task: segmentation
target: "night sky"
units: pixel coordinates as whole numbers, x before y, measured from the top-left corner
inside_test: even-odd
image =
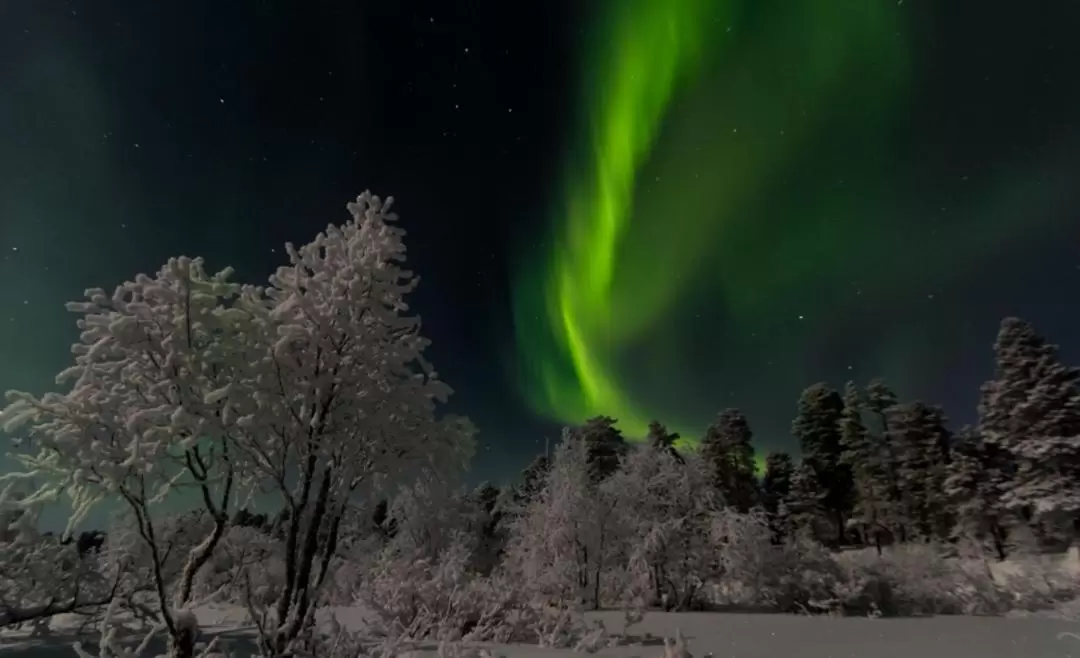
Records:
[[[654,416],[687,435],[698,435],[719,409],[735,405],[749,414],[761,450],[793,447],[788,431],[798,392],[812,382],[885,377],[904,396],[942,404],[956,424],[973,421],[979,383],[992,372],[991,344],[1001,316],[1022,315],[1079,362],[1080,204],[1080,5],[1062,0],[1021,3],[993,0],[822,2],[818,0],[602,0],[531,3],[479,0],[311,2],[191,0],[180,2],[9,0],[0,3],[0,388],[43,392],[67,361],[76,328],[62,304],[92,286],[111,287],[180,254],[205,257],[213,270],[232,264],[241,280],[259,283],[282,261],[284,241],[307,242],[328,223],[346,221],[345,203],[365,189],[396,198],[412,267],[423,279],[412,303],[433,343],[429,357],[456,392],[451,406],[481,428],[475,478],[510,479],[563,423],[604,412],[635,434]]]

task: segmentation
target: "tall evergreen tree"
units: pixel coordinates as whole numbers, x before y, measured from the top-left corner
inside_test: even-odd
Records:
[[[573,429],[572,434],[576,439],[584,441],[586,445],[591,476],[595,483],[605,479],[618,469],[620,459],[627,449],[627,445],[622,434],[615,426],[617,421],[613,418],[605,416],[599,416],[588,419],[583,425]]]
[[[803,459],[792,473],[789,493],[782,502],[778,514],[779,520],[784,530],[784,534],[789,537],[805,537],[821,542],[826,542],[836,535],[835,523],[830,517],[830,511],[827,507],[828,492],[821,487],[817,471],[811,463]]]
[[[1003,490],[1008,480],[1011,467],[1008,455],[995,444],[986,442],[971,427],[965,427],[958,434],[954,442],[946,479],[944,483],[944,492],[954,516],[955,526],[952,533],[958,538],[972,540],[978,543],[990,542],[999,560],[1006,560],[1007,554],[1008,527],[1014,523],[1014,519],[1003,503]]]
[[[845,387],[841,427],[842,462],[851,469],[855,494],[850,522],[859,527],[864,541],[875,546],[880,553],[892,526],[888,481],[883,452],[878,438],[869,432],[863,421],[865,402],[858,387],[850,380]]]
[[[742,512],[747,511],[757,503],[758,488],[755,471],[756,467],[755,455],[752,443],[752,431],[745,415],[737,409],[728,409],[721,412],[716,419],[707,429],[700,446],[700,452],[713,471],[715,484],[725,503]]]
[[[551,467],[551,461],[547,455],[537,455],[526,467],[522,473],[522,483],[521,488],[526,497],[531,499],[531,495],[539,490],[543,485],[547,474]]]
[[[945,497],[944,486],[950,455],[951,436],[945,426],[946,420],[942,409],[920,402],[893,405],[887,412],[888,428],[887,438],[896,451],[896,470],[900,487],[902,511],[911,529],[924,539],[944,539],[948,537],[952,524],[948,502]]]
[[[646,437],[646,443],[655,450],[666,452],[682,462],[682,459],[675,447],[675,443],[681,436],[675,432],[669,432],[665,426],[657,420],[654,420],[649,423],[648,433]]]
[[[785,452],[772,452],[767,455],[765,462],[765,468],[761,484],[761,495],[763,506],[768,513],[775,514],[781,501],[788,495],[791,489],[791,481],[795,465],[790,455]]]
[[[766,512],[774,542],[779,542],[783,535],[783,526],[778,521],[781,504],[790,495],[792,478],[795,466],[790,455],[784,452],[771,452],[766,456],[765,467],[761,482],[761,501]]]
[[[898,403],[898,397],[881,378],[875,378],[868,384],[866,392],[866,407],[875,420],[877,427],[871,429],[881,436],[888,433],[888,422],[886,416],[887,410]]]
[[[1072,524],[1074,534],[1080,534],[1080,393],[1078,386],[1080,370],[1062,364],[1058,358],[1058,348],[1039,335],[1030,324],[1016,318],[1006,318],[1001,325],[995,345],[996,364],[995,377],[983,385],[979,411],[979,432],[986,442],[1007,452],[1015,463],[1015,471],[1003,484],[1003,498],[1005,505],[1033,523],[1049,525]]]
[[[818,383],[804,390],[799,400],[797,414],[792,426],[792,433],[799,442],[805,463],[816,475],[819,487],[825,492],[824,505],[836,530],[835,543],[842,544],[845,540],[845,524],[852,507],[854,485],[850,467],[841,462],[840,422],[843,412],[843,401],[840,394],[823,383]]]
[[[866,386],[865,409],[870,419],[867,430],[881,453],[883,472],[886,482],[886,496],[889,528],[895,539],[902,542],[907,541],[909,520],[904,517],[902,495],[898,467],[898,450],[892,443],[892,436],[889,431],[888,410],[898,403],[898,395],[880,378],[875,378]]]

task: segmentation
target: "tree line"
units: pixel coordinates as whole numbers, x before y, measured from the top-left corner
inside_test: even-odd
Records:
[[[1044,549],[1063,546],[1076,537],[1080,522],[1080,397],[1077,368],[1061,363],[1057,346],[1048,342],[1028,323],[1016,318],[1004,319],[994,344],[995,375],[982,386],[977,423],[952,432],[943,408],[920,401],[902,401],[883,379],[874,379],[863,386],[849,381],[841,392],[822,382],[808,387],[800,395],[791,429],[801,456],[782,451],[770,452],[758,474],[751,423],[739,409],[725,409],[708,427],[696,448],[711,473],[711,485],[725,504],[743,513],[759,507],[767,514],[775,542],[800,534],[832,547],[873,546],[880,552],[887,545],[912,542],[953,542],[966,538],[988,546],[1003,560],[1011,546],[1027,542]],[[594,476],[600,480],[613,474],[629,445],[612,418],[598,415],[571,432],[587,445]],[[645,441],[651,446],[678,455],[678,435],[653,420]],[[524,471],[517,491],[528,498],[551,463],[541,454]]]

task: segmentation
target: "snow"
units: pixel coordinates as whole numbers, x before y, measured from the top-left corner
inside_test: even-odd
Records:
[[[663,654],[662,637],[673,637],[677,628],[681,630],[694,657],[701,658],[711,653],[714,658],[898,658],[1066,658],[1080,655],[1080,639],[1058,636],[1062,633],[1080,633],[1080,623],[1039,617],[1012,618],[960,616],[886,619],[822,617],[770,614],[726,613],[653,613],[646,614],[645,620],[630,631],[642,644],[602,650],[591,655],[612,658],[660,658]],[[252,633],[243,626],[244,610],[221,606],[205,606],[195,610],[203,630],[203,640],[219,635],[225,646],[237,650],[237,658],[249,655],[242,648]],[[58,633],[55,637],[40,640],[7,636],[0,639],[0,655],[4,658],[55,658],[75,656],[69,645],[71,640]],[[534,646],[477,644],[476,648],[486,648],[495,656],[510,658],[541,658],[588,655],[568,650],[541,649]],[[364,616],[362,608],[333,608],[336,619],[348,630],[360,630]],[[608,629],[618,633],[623,629],[622,612],[589,613],[588,618],[603,620]],[[437,657],[435,646],[412,655]]]

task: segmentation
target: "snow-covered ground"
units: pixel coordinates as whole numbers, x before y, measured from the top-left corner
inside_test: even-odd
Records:
[[[790,615],[727,613],[650,613],[642,623],[632,628],[632,633],[642,640],[641,644],[599,651],[591,655],[615,658],[659,658],[662,654],[661,637],[674,636],[676,628],[680,628],[694,657],[701,658],[709,654],[717,658],[1080,658],[1080,639],[1058,636],[1066,632],[1080,633],[1080,623],[1038,617],[1016,618],[976,617],[951,617],[884,619],[811,617]],[[241,627],[242,612],[234,608],[200,608],[199,619],[209,635],[220,635],[227,645],[239,650],[251,635]],[[67,646],[71,640],[58,638],[38,640],[11,637],[0,641],[0,655],[4,658],[73,658],[74,652]],[[532,646],[491,646],[494,655],[509,658],[538,658],[585,655],[566,650],[544,650]],[[359,628],[362,611],[355,608],[337,608],[336,617],[346,628]],[[601,618],[610,631],[619,632],[623,629],[622,614],[614,612],[590,613],[589,618]],[[413,654],[417,656],[436,656],[435,650]]]

